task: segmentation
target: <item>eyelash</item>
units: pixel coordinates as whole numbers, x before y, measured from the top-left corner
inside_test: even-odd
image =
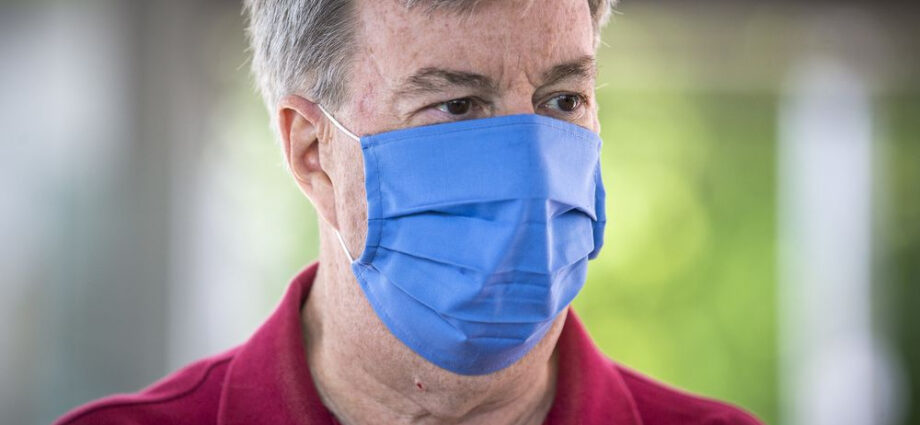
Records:
[[[574,96],[578,99],[579,103],[579,109],[585,108],[588,104],[588,98],[585,94],[570,92],[557,92],[549,96],[544,102],[540,103],[541,106],[545,105],[554,99],[558,98],[562,96]],[[561,112],[568,114],[573,114],[578,111],[572,111],[570,112],[564,111]]]
[[[469,97],[455,98],[440,102],[434,103],[422,109],[438,109],[449,102],[457,100],[469,100],[473,103],[472,107],[475,108],[487,109],[491,106],[490,102],[474,96]],[[570,92],[558,92],[552,94],[544,101],[539,104],[538,108],[541,108],[552,100],[562,96],[575,96],[579,102],[579,110],[587,106],[588,106],[588,98],[585,94]],[[561,113],[569,115],[577,113],[577,111],[560,111]]]
[[[423,109],[440,109],[440,107],[449,103],[450,102],[458,100],[468,100],[472,102],[471,108],[487,109],[491,107],[491,103],[485,100],[478,97],[472,96],[464,97],[450,99],[442,102],[435,103]]]

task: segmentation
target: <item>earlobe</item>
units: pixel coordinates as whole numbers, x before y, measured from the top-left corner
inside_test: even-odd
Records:
[[[323,120],[323,116],[317,104],[299,96],[292,95],[284,97],[279,103],[278,112],[279,133],[281,137],[285,160],[299,188],[311,201],[319,215],[334,228],[338,229],[335,211],[335,195],[332,183],[321,161],[320,150],[323,146],[320,142],[321,133],[318,127]]]

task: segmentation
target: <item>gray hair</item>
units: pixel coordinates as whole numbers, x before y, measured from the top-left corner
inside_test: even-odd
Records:
[[[354,0],[244,0],[244,9],[248,17],[248,34],[252,52],[252,70],[267,107],[272,112],[283,95],[300,93],[332,110],[338,109],[347,94],[346,84],[351,58],[354,29],[353,14]],[[400,0],[409,8],[420,6],[433,10],[470,11],[480,0]],[[616,0],[586,0],[589,4],[596,35],[605,23]]]

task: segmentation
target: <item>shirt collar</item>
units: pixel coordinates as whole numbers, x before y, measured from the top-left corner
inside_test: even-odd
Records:
[[[310,425],[331,425],[336,423],[330,413],[322,403],[313,382],[306,359],[300,310],[308,295],[318,268],[318,263],[314,262],[295,277],[274,313],[236,353],[226,376],[219,406],[218,425],[237,425],[259,423]],[[595,346],[574,311],[570,310],[557,346],[559,363],[556,398],[545,423],[553,425],[572,424],[606,424],[641,425],[634,401],[616,367]]]
[[[547,416],[545,424],[550,425],[576,424],[583,425],[607,424],[628,425],[642,425],[636,404],[616,365],[605,356],[595,345],[575,312],[570,307],[567,318],[557,344],[558,359],[559,363],[556,394],[553,406]]]

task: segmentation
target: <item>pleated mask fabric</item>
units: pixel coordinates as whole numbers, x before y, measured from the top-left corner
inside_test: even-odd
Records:
[[[360,142],[363,153],[368,214],[368,232],[363,253],[354,260],[338,235],[353,272],[373,309],[392,334],[420,356],[442,368],[463,375],[489,374],[511,365],[525,355],[545,335],[555,318],[568,306],[586,281],[588,259],[596,258],[603,242],[603,232],[606,220],[599,160],[601,141],[597,134],[574,124],[534,114],[504,116],[417,127],[357,137],[322,110],[339,129]]]

